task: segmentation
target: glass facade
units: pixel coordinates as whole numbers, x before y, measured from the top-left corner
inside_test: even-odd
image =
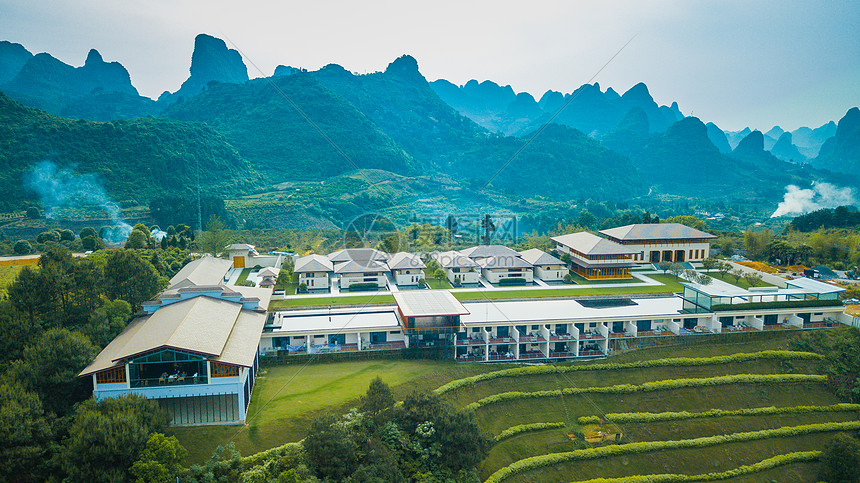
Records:
[[[165,385],[198,384],[207,384],[207,358],[203,356],[169,349],[165,349],[138,357],[128,361],[130,380],[131,387],[141,387]]]

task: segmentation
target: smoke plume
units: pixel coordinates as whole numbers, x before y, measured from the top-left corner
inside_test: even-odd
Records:
[[[111,220],[111,226],[102,231],[102,236],[108,243],[121,243],[127,239],[132,227],[121,218],[119,206],[109,198],[97,178],[92,175],[78,175],[67,169],[60,169],[52,161],[41,161],[23,176],[24,185],[38,194],[42,206],[48,218],[53,217],[58,209],[65,208],[101,207],[107,214]]]
[[[853,189],[849,187],[840,188],[829,183],[822,182],[813,184],[811,188],[805,189],[792,185],[787,186],[783,201],[779,203],[778,207],[771,217],[788,216],[797,216],[825,208],[834,208],[840,206],[857,204],[857,200]]]

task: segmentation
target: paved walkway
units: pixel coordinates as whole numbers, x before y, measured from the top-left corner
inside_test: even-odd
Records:
[[[400,291],[398,285],[397,287],[396,281],[394,277],[391,273],[386,273],[387,280],[388,282],[387,286],[391,292],[398,292]]]

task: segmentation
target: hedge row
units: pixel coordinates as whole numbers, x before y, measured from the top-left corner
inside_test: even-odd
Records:
[[[739,353],[721,356],[694,358],[669,358],[623,363],[601,363],[582,365],[558,366],[551,365],[531,366],[514,368],[480,374],[452,381],[434,390],[437,394],[441,394],[480,382],[505,377],[516,377],[555,373],[562,373],[584,371],[613,370],[635,368],[644,368],[674,366],[696,366],[722,364],[768,359],[774,360],[809,359],[823,359],[822,355],[810,352],[768,350],[751,353]]]
[[[554,428],[561,428],[566,426],[566,424],[562,422],[554,422],[552,423],[538,423],[518,425],[508,428],[495,437],[495,441],[498,442],[503,440],[525,432],[536,431]]]
[[[746,465],[727,471],[695,475],[673,474],[638,475],[618,478],[601,478],[586,480],[580,483],[659,483],[724,480],[740,476],[752,474],[790,464],[794,463],[815,461],[820,458],[821,451],[808,451],[804,452],[796,452],[775,456],[750,465]]]
[[[621,455],[646,453],[663,450],[691,448],[703,448],[721,444],[751,441],[779,437],[789,437],[815,433],[839,431],[850,431],[860,429],[860,421],[849,421],[803,425],[747,432],[741,432],[724,435],[703,437],[692,439],[672,441],[661,441],[641,442],[604,446],[561,453],[554,453],[531,457],[516,462],[495,472],[484,483],[495,483],[520,473],[544,467],[572,461],[587,460]]]
[[[815,406],[773,407],[747,408],[736,410],[728,410],[714,409],[704,412],[693,413],[685,411],[653,413],[647,412],[625,413],[607,413],[603,419],[615,423],[627,423],[671,421],[691,419],[730,416],[751,416],[785,414],[799,414],[819,412],[837,412],[860,411],[860,404],[841,403],[828,406]],[[578,423],[582,425],[589,424],[600,424],[601,418],[597,416],[585,416],[578,418]]]
[[[486,397],[467,405],[466,409],[475,410],[484,406],[505,401],[524,399],[551,397],[589,393],[623,393],[646,392],[691,387],[698,387],[742,383],[781,383],[804,382],[826,382],[827,376],[821,375],[798,374],[739,374],[704,378],[674,379],[642,383],[638,385],[628,384],[579,388],[575,387],[556,390],[548,390],[528,392],[514,391],[501,393]]]
[[[288,454],[301,454],[304,450],[302,441],[296,442],[292,442],[253,454],[242,458],[242,462],[245,466],[247,468],[258,465],[267,461],[270,459],[280,458]]]

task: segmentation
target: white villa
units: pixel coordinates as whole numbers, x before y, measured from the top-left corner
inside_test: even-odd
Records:
[[[522,281],[529,284],[533,282],[533,268],[531,264],[521,258],[519,253],[507,247],[500,245],[480,245],[459,251],[474,261],[481,267],[481,273],[488,282],[495,284],[503,284],[507,281]]]
[[[334,268],[333,264],[327,256],[313,254],[307,256],[301,257],[296,260],[293,271],[298,274],[298,284],[304,284],[310,290],[319,290],[323,289],[327,290],[330,288],[331,278],[334,272]]]
[[[569,272],[564,262],[553,256],[539,249],[531,249],[519,252],[521,258],[533,266],[534,278],[546,281],[561,281]]]
[[[622,245],[634,252],[633,261],[640,263],[657,263],[661,261],[684,263],[703,260],[709,256],[709,241],[717,236],[677,223],[658,223],[654,224],[633,224],[599,231],[610,240]]]
[[[479,265],[473,260],[459,252],[455,251],[449,251],[445,252],[437,252],[430,255],[437,262],[446,273],[448,280],[453,284],[478,284],[481,273]]]
[[[255,245],[243,244],[232,244],[225,247],[224,251],[228,254],[228,258],[232,261],[233,268],[239,268],[266,267],[279,266],[279,255],[260,255],[256,250]]]
[[[398,252],[393,255],[389,261],[388,259],[387,265],[397,285],[418,285],[425,277],[423,269],[427,267],[419,255],[405,252]]]

